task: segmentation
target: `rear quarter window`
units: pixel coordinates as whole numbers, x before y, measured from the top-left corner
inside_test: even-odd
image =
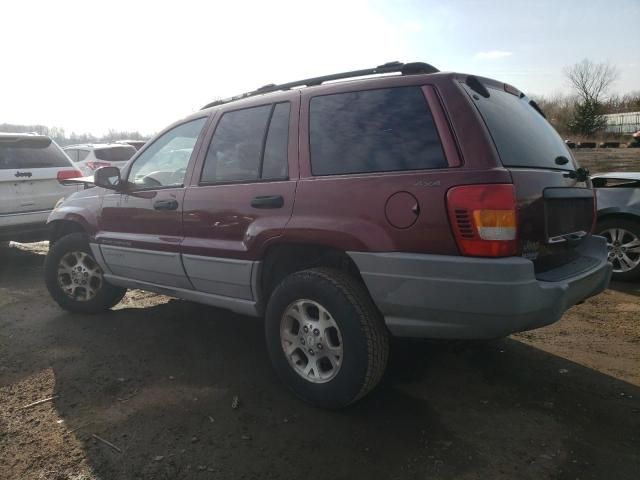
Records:
[[[312,171],[313,175],[327,175],[444,168],[448,166],[431,113],[421,89],[417,87],[398,87],[318,96],[311,99],[310,108],[310,150]]]
[[[486,84],[489,97],[484,97],[476,93],[467,84],[461,84],[478,109],[494,142],[502,163],[505,167],[542,168],[574,170],[575,166],[572,155],[562,139],[548,121],[530,105],[529,100],[525,95],[521,97]],[[555,162],[557,157],[564,157],[570,161],[563,165]]]
[[[70,167],[71,163],[69,159],[57,145],[50,140],[44,141],[41,139],[35,140],[25,139],[15,142],[0,142],[0,169],[20,169],[51,168]]]

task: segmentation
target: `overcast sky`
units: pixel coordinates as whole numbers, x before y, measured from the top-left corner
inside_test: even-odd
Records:
[[[528,93],[547,94],[567,90],[561,69],[586,57],[594,61],[611,61],[622,73],[614,89],[620,93],[640,89],[640,0],[537,1],[525,0],[491,1],[374,1],[326,0],[309,2],[271,0],[250,2],[176,0],[147,2],[125,1],[15,0],[1,4],[0,123],[43,124],[81,133],[101,134],[110,128],[152,133],[214,99],[247,91],[268,83],[276,83],[347,70],[371,67],[389,61],[426,61],[441,69],[479,74],[508,82]]]

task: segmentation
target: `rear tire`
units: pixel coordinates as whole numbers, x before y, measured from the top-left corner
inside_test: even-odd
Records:
[[[93,257],[86,235],[82,233],[72,233],[57,240],[49,249],[44,266],[46,287],[53,298],[63,309],[76,313],[97,313],[105,311],[117,304],[126,293],[126,289],[114,286],[107,283],[102,276],[102,271]]]
[[[613,264],[614,268],[612,275],[613,280],[620,281],[632,281],[640,279],[640,245],[636,245],[640,240],[640,222],[626,218],[606,218],[597,223],[596,234],[606,237],[608,245],[609,261]],[[629,268],[629,261],[636,266]],[[624,255],[621,259],[615,257],[618,255]],[[615,246],[615,240],[619,242]],[[623,259],[625,263],[621,263]]]
[[[266,341],[271,360],[277,373],[288,387],[300,398],[315,406],[332,409],[342,408],[364,397],[380,382],[386,368],[389,352],[389,336],[381,315],[362,284],[341,271],[327,268],[315,268],[294,273],[285,278],[274,291],[269,301],[266,314]]]

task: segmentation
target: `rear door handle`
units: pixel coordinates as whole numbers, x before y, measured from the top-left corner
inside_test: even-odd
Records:
[[[178,204],[177,200],[173,199],[169,199],[165,200],[158,200],[154,202],[153,206],[155,210],[175,210],[178,208]]]
[[[277,208],[282,208],[284,204],[284,198],[280,195],[275,195],[271,196],[258,196],[253,198],[250,205],[254,208],[270,209]]]

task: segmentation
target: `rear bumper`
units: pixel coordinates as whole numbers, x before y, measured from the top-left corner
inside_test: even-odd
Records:
[[[50,210],[42,211],[0,215],[0,241],[14,241],[23,242],[49,240],[49,227],[46,223]]]
[[[493,259],[401,253],[373,253],[349,252],[357,265],[374,301],[384,316],[388,328],[395,336],[434,338],[463,339],[494,338],[547,325],[557,321],[569,307],[602,291],[608,286],[612,268],[607,259],[605,238],[589,237],[579,246],[580,258],[558,269],[536,277],[532,261],[518,257]]]

